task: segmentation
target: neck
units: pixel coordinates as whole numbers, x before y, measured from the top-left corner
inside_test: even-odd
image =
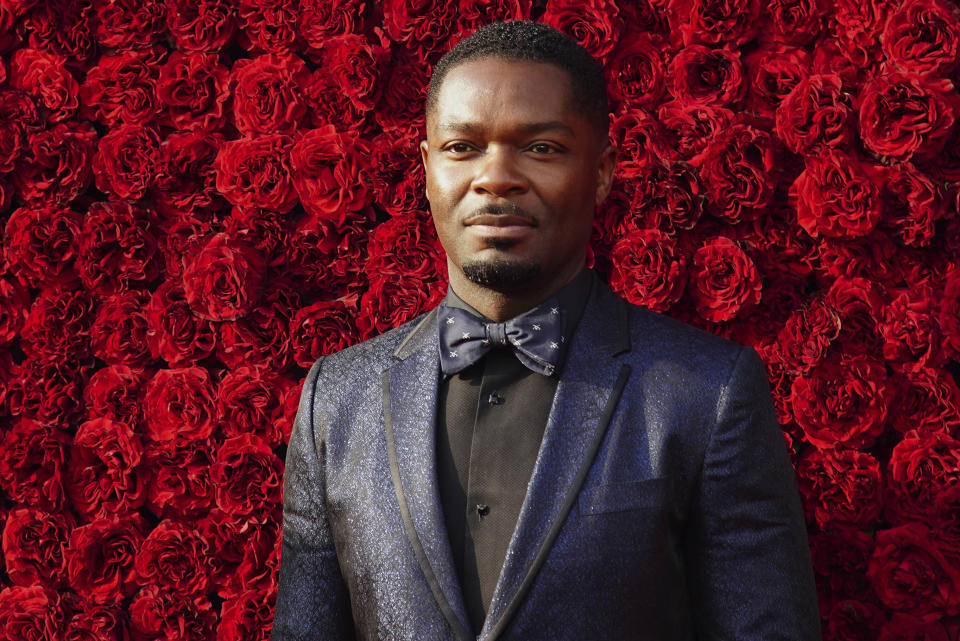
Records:
[[[547,282],[537,282],[525,287],[504,291],[491,289],[477,284],[467,279],[460,270],[448,262],[449,284],[460,298],[487,318],[496,322],[503,322],[513,318],[531,309],[544,301],[574,279],[585,264],[581,262],[559,272]]]

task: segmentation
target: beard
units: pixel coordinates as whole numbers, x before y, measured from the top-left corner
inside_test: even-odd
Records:
[[[515,290],[528,284],[536,278],[540,271],[540,265],[536,263],[507,261],[499,259],[480,261],[464,264],[462,270],[467,279],[476,284],[486,288],[501,291]]]

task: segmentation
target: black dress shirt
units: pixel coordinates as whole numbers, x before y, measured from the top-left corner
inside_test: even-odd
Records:
[[[568,346],[587,301],[594,278],[593,271],[585,269],[556,294],[564,316],[564,335],[558,367],[551,377],[535,373],[522,364],[509,346],[494,348],[476,363],[452,376],[445,376],[440,380],[436,431],[437,451],[437,471],[440,499],[468,614],[474,634],[479,634],[525,497]],[[444,303],[466,310],[482,319],[481,314],[461,300],[450,287]]]

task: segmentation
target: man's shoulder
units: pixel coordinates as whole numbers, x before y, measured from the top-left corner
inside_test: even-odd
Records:
[[[431,316],[435,314],[435,310],[430,310],[399,326],[381,334],[319,359],[321,374],[326,377],[332,376],[342,379],[352,379],[370,374],[378,375],[396,361],[395,355],[409,337],[418,330],[423,331],[425,325],[429,324]]]

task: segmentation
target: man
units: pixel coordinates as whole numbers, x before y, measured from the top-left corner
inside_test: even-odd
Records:
[[[427,139],[421,146],[431,211],[449,263],[450,290],[442,306],[402,327],[315,363],[306,380],[287,456],[280,584],[272,639],[557,640],[818,639],[816,600],[800,506],[792,471],[772,408],[764,367],[754,352],[622,301],[584,267],[592,217],[610,189],[616,156],[607,139],[607,109],[601,68],[584,50],[555,30],[535,23],[517,22],[487,26],[452,49],[433,71],[427,103]]]

